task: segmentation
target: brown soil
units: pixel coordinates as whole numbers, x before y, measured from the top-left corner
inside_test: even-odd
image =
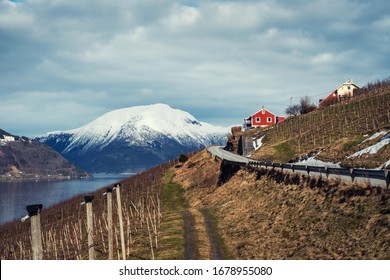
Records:
[[[197,244],[198,242],[198,235],[195,229],[195,219],[192,214],[188,211],[183,212],[184,226],[184,236],[185,242],[184,259],[187,260],[195,260],[199,259],[199,252]]]
[[[209,213],[203,210],[199,211],[195,209],[189,209],[183,213],[184,223],[184,236],[185,242],[184,259],[189,260],[219,260],[224,259],[219,240],[218,239],[218,234]]]
[[[201,212],[204,218],[205,222],[206,229],[209,239],[210,243],[211,259],[216,260],[222,260],[224,259],[224,255],[218,238],[218,234],[211,218],[209,213],[204,209]]]

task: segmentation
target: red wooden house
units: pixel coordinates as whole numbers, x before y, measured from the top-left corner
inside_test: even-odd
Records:
[[[244,130],[247,130],[251,128],[261,127],[265,127],[276,124],[283,121],[286,117],[278,116],[277,116],[263,107],[261,110],[255,113],[248,118],[244,119]]]

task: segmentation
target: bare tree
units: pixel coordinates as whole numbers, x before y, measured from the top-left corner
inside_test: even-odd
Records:
[[[300,105],[294,104],[296,105],[291,105],[286,108],[285,112],[287,115],[291,115],[296,116],[300,114],[301,113],[301,109]]]
[[[305,96],[301,98],[300,103],[300,113],[302,114],[306,114],[316,109],[316,105],[312,104],[310,98],[311,97]]]
[[[288,106],[285,111],[286,114],[296,116],[302,114],[306,114],[316,109],[316,105],[315,105],[312,103],[311,102],[310,97],[306,96],[300,99],[300,104],[296,104]]]

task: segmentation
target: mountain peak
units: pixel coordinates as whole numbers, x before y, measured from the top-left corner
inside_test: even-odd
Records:
[[[74,135],[72,140],[83,144],[96,145],[103,147],[118,137],[121,138],[133,139],[135,141],[140,141],[147,142],[155,137],[155,134],[162,134],[175,140],[181,142],[189,137],[194,139],[198,139],[204,146],[211,144],[205,139],[208,134],[228,134],[228,128],[218,127],[205,123],[199,121],[193,116],[187,112],[177,109],[173,109],[168,105],[159,103],[145,106],[140,106],[118,109],[107,113],[82,127],[66,132]]]
[[[154,161],[159,163],[185,152],[198,149],[213,144],[224,144],[230,128],[214,126],[204,122],[199,121],[189,113],[178,109],[175,109],[166,104],[156,103],[158,104],[131,107],[114,110],[103,115],[91,122],[79,128],[67,131],[63,131],[51,132],[38,139],[50,145],[60,152],[66,157],[69,154],[76,153],[79,155],[90,153],[91,151],[100,152],[120,146],[121,151],[117,148],[116,153],[125,152],[132,149],[143,150],[148,150],[161,160]],[[88,167],[82,166],[89,170]]]

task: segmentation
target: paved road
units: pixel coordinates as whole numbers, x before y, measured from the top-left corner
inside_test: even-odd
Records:
[[[206,148],[212,155],[217,157],[223,160],[228,160],[226,161],[234,162],[242,164],[248,164],[250,160],[247,158],[246,157],[235,154],[232,153],[223,149],[225,147],[221,146],[210,146]]]
[[[223,149],[223,146],[210,146],[206,148],[212,155],[221,159],[224,160],[241,165],[249,165],[249,163],[254,164],[259,163],[258,161],[252,160],[243,156],[237,155]],[[355,183],[361,183],[370,185],[377,186],[384,188],[388,188],[388,184],[385,177],[378,179],[371,179],[365,176],[366,177],[355,177],[354,180]],[[352,184],[351,176],[347,176],[334,174],[330,174],[328,178],[324,174],[316,172],[310,172],[310,175],[321,177],[328,179],[338,179],[348,184]],[[292,170],[284,167],[284,171],[286,171],[301,174],[308,175],[307,171]],[[374,172],[383,173],[383,171],[379,170],[373,170]],[[276,170],[283,170],[279,167],[275,167]],[[271,166],[265,167],[269,169],[275,168]]]

